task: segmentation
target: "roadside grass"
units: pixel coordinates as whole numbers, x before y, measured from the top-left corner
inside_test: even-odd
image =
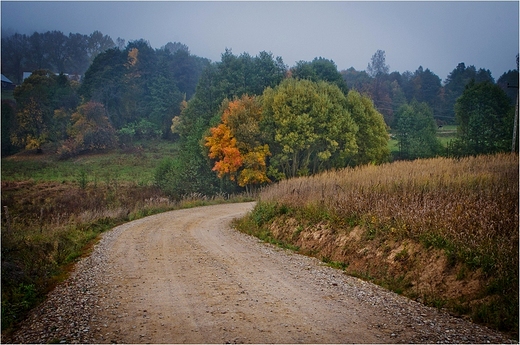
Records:
[[[301,227],[331,234],[348,234],[355,226],[364,229],[359,242],[364,247],[351,249],[350,255],[369,256],[368,269],[349,273],[368,279],[401,293],[438,307],[445,307],[471,316],[473,320],[513,334],[518,338],[518,240],[518,227],[519,163],[517,154],[497,154],[488,156],[470,157],[456,160],[443,158],[396,162],[377,166],[367,166],[324,173],[316,176],[285,180],[264,189],[260,194],[260,200],[251,214],[235,223],[236,228],[251,234],[268,234],[277,240],[293,246],[302,246]],[[457,270],[457,280],[471,275],[480,277],[481,288],[473,300],[451,301],[438,290],[419,296],[411,281],[405,278],[408,269],[417,264],[419,254],[410,252],[406,246],[394,254],[393,261],[403,270],[402,274],[389,274],[384,262],[377,271],[377,255],[366,251],[368,247],[380,253],[389,253],[388,243],[414,243],[421,248],[419,252],[428,253],[435,250],[445,255],[446,270]],[[336,257],[313,250],[312,254],[329,264],[347,269],[349,258]],[[278,230],[291,220],[292,230]],[[349,242],[340,251],[347,252]],[[308,224],[319,224],[313,227]]]
[[[60,161],[53,155],[40,155],[24,153],[2,159],[2,168],[1,279],[2,286],[1,315],[2,332],[11,332],[30,310],[43,300],[56,284],[66,279],[75,262],[89,251],[98,240],[100,234],[122,223],[170,210],[231,202],[251,201],[255,199],[253,195],[219,195],[210,197],[199,194],[186,195],[176,201],[169,198],[153,185],[153,172],[158,163],[166,156],[176,155],[177,145],[162,141],[142,143],[131,149],[114,151],[109,153],[80,156],[70,160]]]

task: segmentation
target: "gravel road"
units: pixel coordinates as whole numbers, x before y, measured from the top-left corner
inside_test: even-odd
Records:
[[[508,343],[513,342],[501,334],[420,304],[326,266],[318,260],[283,250],[231,229],[229,224],[232,219],[244,215],[255,203],[242,203],[195,208],[169,212],[145,218],[122,225],[105,234],[90,256],[80,261],[71,277],[53,291],[42,305],[35,309],[12,337],[1,342],[30,343],[334,343]]]

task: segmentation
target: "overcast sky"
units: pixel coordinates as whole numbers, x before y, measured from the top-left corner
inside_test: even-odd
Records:
[[[516,55],[519,49],[519,1],[496,2],[453,1],[353,2],[348,1],[284,2],[267,1],[255,2],[201,2],[189,2],[67,1],[51,2],[1,1],[1,27],[4,34],[17,32],[27,34],[52,30],[85,34],[98,30],[115,40],[120,37],[128,41],[142,38],[149,41],[152,47],[159,48],[169,42],[181,42],[188,46],[192,54],[218,61],[225,48],[230,48],[236,56],[246,51],[253,56],[264,50],[281,57],[290,68],[299,60],[309,61],[320,56],[334,61],[340,70],[353,67],[357,70],[365,70],[373,54],[379,49],[386,51],[386,61],[392,71],[414,71],[420,66],[428,68],[443,80],[461,62],[490,70],[495,80],[508,70],[516,68]]]

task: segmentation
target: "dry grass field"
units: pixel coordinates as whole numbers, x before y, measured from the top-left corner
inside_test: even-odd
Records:
[[[453,313],[469,315],[476,321],[515,333],[518,328],[518,242],[519,160],[515,153],[457,159],[438,158],[412,161],[402,161],[376,166],[367,166],[328,172],[315,176],[286,180],[263,190],[260,195],[260,202],[248,219],[244,219],[238,226],[272,241],[297,249],[304,253],[317,256],[349,273],[373,281],[428,304],[449,308]]]

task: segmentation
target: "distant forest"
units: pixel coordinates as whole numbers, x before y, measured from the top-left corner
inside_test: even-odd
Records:
[[[244,186],[351,165],[383,162],[390,159],[387,149],[389,128],[395,134],[400,146],[400,159],[411,159],[444,154],[434,137],[437,126],[457,123],[459,127],[458,152],[462,155],[504,151],[511,146],[512,121],[517,92],[518,80],[518,70],[505,71],[495,82],[489,70],[459,63],[444,81],[429,69],[420,66],[413,72],[390,72],[383,49],[376,51],[363,72],[351,68],[339,71],[332,60],[320,57],[288,67],[281,58],[264,51],[255,56],[245,53],[235,55],[226,48],[218,62],[191,54],[187,45],[172,41],[154,50],[145,39],[127,42],[119,38],[115,41],[98,31],[87,35],[50,31],[29,35],[16,34],[2,38],[1,67],[3,74],[17,85],[11,97],[2,97],[2,156],[9,155],[23,148],[41,151],[44,145],[52,145],[63,160],[85,152],[133,145],[137,140],[160,138],[179,142],[181,155],[158,169],[157,180],[176,194],[195,192],[213,193],[228,188],[216,178],[215,171]],[[480,113],[470,106],[476,101],[490,103]],[[245,115],[254,130],[247,130],[237,122]],[[33,72],[23,81],[23,72]]]
[[[432,109],[438,123],[454,123],[454,104],[469,81],[473,80],[477,82],[488,81],[495,83],[495,80],[488,69],[465,65],[464,62],[459,63],[444,81],[430,69],[419,66],[415,71],[391,72],[385,62],[384,51],[377,51],[365,71],[359,71],[352,68],[339,71],[348,87],[370,96],[377,108],[383,115],[388,125],[393,122],[393,115],[404,102],[410,102],[414,99],[420,102],[426,102]],[[21,84],[23,72],[30,72],[40,69],[46,69],[56,73],[83,76],[99,53],[114,48],[124,51],[126,47],[124,39],[118,38],[114,41],[111,37],[96,31],[89,35],[74,33],[65,34],[59,31],[50,31],[43,33],[36,32],[31,35],[17,34],[2,38],[1,70],[3,74],[16,84]],[[507,87],[508,84],[518,85],[518,70],[510,70],[503,73],[496,82],[510,97],[512,102],[516,101],[516,89]],[[180,42],[170,42],[156,51],[157,55],[162,51],[168,51],[172,54],[179,50],[189,53],[188,47]],[[299,62],[295,68],[301,67],[305,62]],[[202,61],[210,62],[207,58],[198,58]],[[188,98],[194,93],[188,91]]]

